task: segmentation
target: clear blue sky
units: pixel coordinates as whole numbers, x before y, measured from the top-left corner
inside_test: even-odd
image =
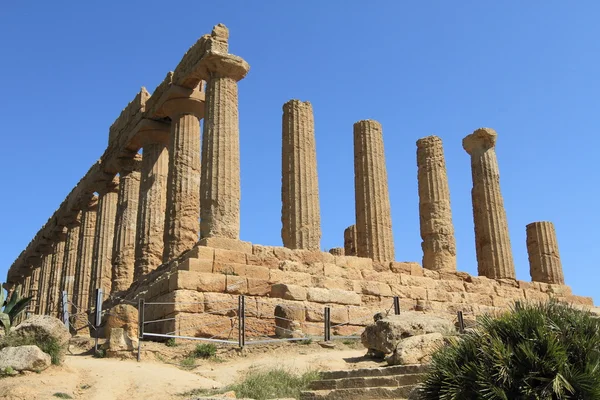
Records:
[[[0,275],[4,277],[7,268],[106,147],[109,127],[142,85],[152,91],[194,42],[219,22],[230,28],[230,52],[246,59],[251,66],[250,74],[239,84],[242,181],[242,240],[280,246],[281,128],[282,103],[292,98],[312,101],[315,114],[324,249],[343,245],[343,229],[354,221],[352,124],[360,119],[376,119],[383,124],[397,260],[421,260],[416,171],[416,140],[433,133],[444,139],[460,270],[476,274],[469,156],[461,147],[462,138],[480,126],[492,127],[499,133],[497,152],[518,279],[530,280],[525,241],[525,224],[550,219],[556,226],[566,280],[576,294],[600,298],[597,252],[600,221],[598,208],[600,193],[597,160],[600,96],[599,2],[529,1],[305,1],[300,2],[278,1],[203,1],[5,2],[0,10],[0,111],[3,150],[0,165],[4,177],[0,200]]]

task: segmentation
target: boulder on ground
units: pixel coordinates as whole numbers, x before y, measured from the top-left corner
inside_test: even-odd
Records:
[[[107,355],[110,357],[118,356],[119,355],[123,355],[123,352],[130,352],[134,350],[137,345],[137,340],[135,345],[129,337],[125,332],[123,328],[112,328],[107,342],[102,347],[107,350]]]
[[[6,347],[0,350],[0,371],[10,367],[15,371],[31,371],[36,372],[43,371],[51,365],[51,356],[45,353],[38,347],[34,345],[25,345],[27,346],[10,347]]]
[[[433,333],[440,333],[444,335],[457,332],[452,322],[442,318],[418,312],[406,312],[399,315],[390,315],[380,319],[374,323],[366,327],[361,336],[361,342],[366,348],[385,354],[392,353],[396,348],[401,340],[415,336]]]
[[[444,338],[442,334],[437,332],[407,338],[399,342],[396,348],[390,357],[388,357],[387,361],[389,365],[427,364],[430,360],[432,353],[444,344]]]
[[[110,309],[107,314],[105,328],[105,332],[106,338],[110,339],[111,335],[111,330],[115,328],[122,328],[129,339],[137,346],[138,334],[138,310],[133,306],[126,304],[119,304]]]
[[[51,316],[40,315],[36,315],[27,319],[16,327],[4,338],[4,342],[9,344],[13,343],[24,344],[35,344],[42,348],[53,340],[60,349],[57,354],[61,362],[67,349],[69,340],[72,337],[63,322],[56,318]]]

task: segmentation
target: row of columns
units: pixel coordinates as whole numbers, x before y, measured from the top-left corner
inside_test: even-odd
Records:
[[[314,121],[312,106],[309,102],[291,100],[283,105],[282,144],[282,238],[284,246],[293,249],[319,250],[321,237]],[[354,124],[355,217],[357,222],[344,230],[344,254],[370,258],[382,262],[395,260],[388,183],[381,124],[372,120],[363,120]],[[479,128],[463,139],[463,147],[470,156],[473,183],[472,196],[478,274],[493,279],[516,279],[506,214],[500,189],[498,164],[495,149],[497,133],[491,128]],[[420,226],[424,268],[432,270],[456,270],[456,244],[452,219],[449,187],[442,141],[435,135],[417,140],[417,155]],[[527,225],[527,244],[532,281],[564,284],[554,225],[549,222],[537,222]],[[334,254],[341,253],[342,249],[331,249]]]
[[[73,312],[85,312],[95,307],[93,292],[98,287],[105,293],[116,294],[129,288],[133,281],[189,250],[202,238],[216,237],[239,240],[240,208],[239,128],[237,82],[246,75],[249,66],[238,58],[227,54],[213,54],[207,67],[206,102],[192,97],[171,98],[164,103],[164,110],[171,120],[168,143],[150,141],[142,146],[142,153],[121,160],[118,176],[105,178],[97,189],[98,196],[93,195],[63,232],[54,236],[52,245],[39,261],[40,267],[33,269],[27,285],[29,294],[34,297],[29,309],[35,313],[58,315],[61,292],[65,290],[72,295]],[[201,146],[200,119],[204,116],[204,127]]]

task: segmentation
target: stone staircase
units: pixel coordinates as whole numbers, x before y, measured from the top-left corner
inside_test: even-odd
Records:
[[[426,369],[427,365],[403,365],[398,366],[362,369],[324,372],[321,380],[312,382],[309,387],[310,390],[302,392],[300,400],[356,400],[379,399],[407,399],[410,393],[421,380]]]

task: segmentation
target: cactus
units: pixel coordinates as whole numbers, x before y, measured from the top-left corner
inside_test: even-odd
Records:
[[[18,315],[26,308],[31,301],[32,297],[19,298],[20,287],[17,287],[12,293],[9,298],[5,298],[4,290],[0,290],[0,303],[2,304],[3,308],[0,314],[0,325],[2,325],[6,333],[9,332],[13,322]]]

